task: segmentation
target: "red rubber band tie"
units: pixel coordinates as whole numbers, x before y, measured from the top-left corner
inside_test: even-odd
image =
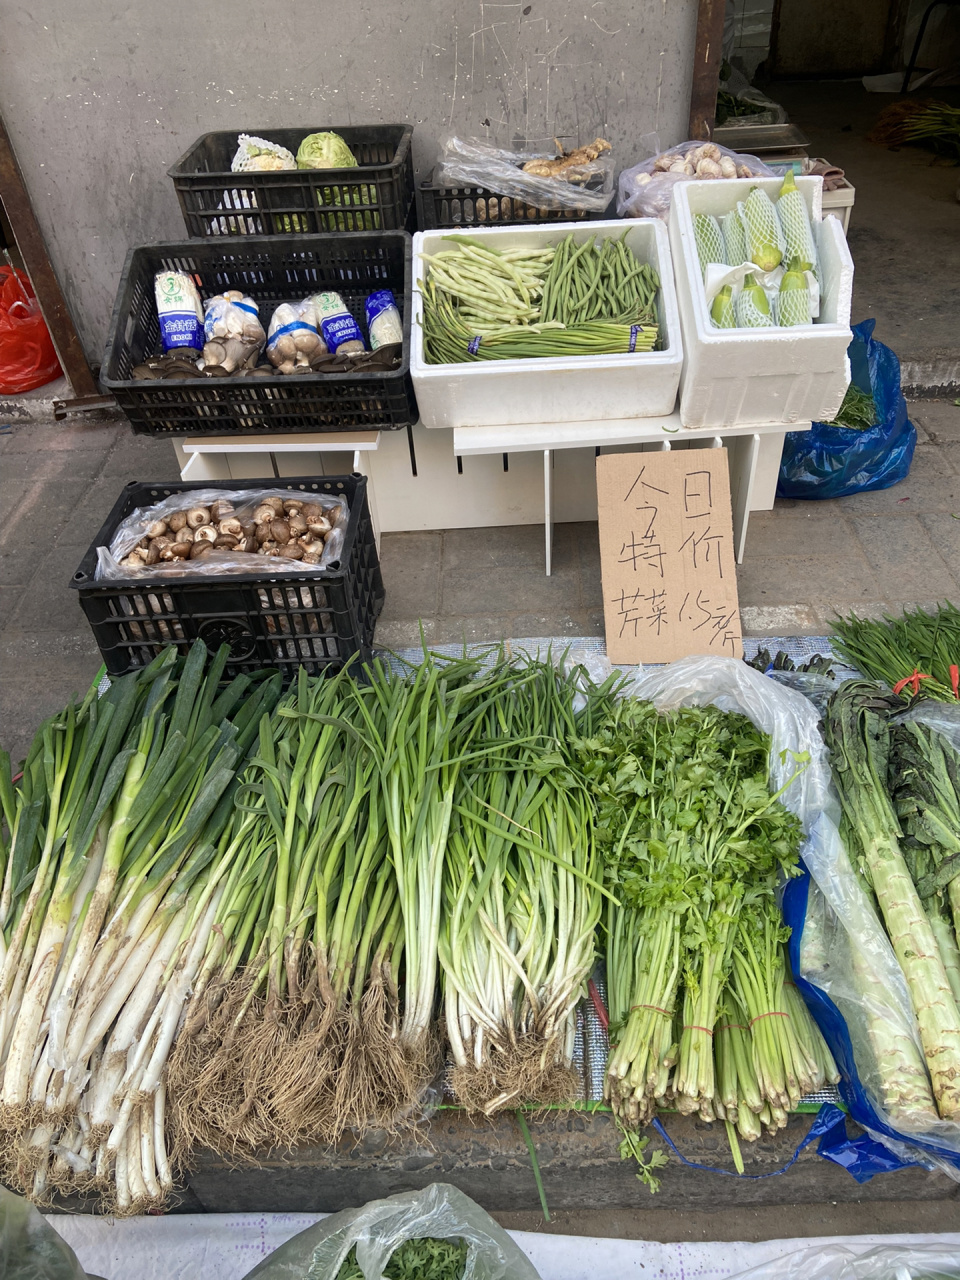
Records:
[[[955,699],[960,700],[960,665],[952,664],[949,668],[951,686]]]
[[[712,1038],[715,1033],[710,1029],[692,1024],[685,1024],[682,1029],[684,1030],[689,1029],[701,1031],[703,1032]]]
[[[630,1006],[630,1011],[642,1009],[650,1009],[669,1017],[673,1017],[673,1011],[664,1009],[660,1007],[649,1004],[642,1004]]]
[[[893,693],[898,696],[906,686],[910,686],[914,696],[918,695],[921,680],[932,679],[931,675],[927,673],[920,673],[916,667],[915,667],[912,675],[898,682],[893,688]]]
[[[734,1029],[746,1030],[749,1028],[742,1024],[725,1024],[719,1028],[720,1031]]]
[[[769,1011],[764,1013],[763,1013],[750,1020],[749,1025],[751,1027],[758,1021],[765,1018],[773,1016],[778,1016],[786,1018],[790,1016],[788,1013],[781,1011]]]

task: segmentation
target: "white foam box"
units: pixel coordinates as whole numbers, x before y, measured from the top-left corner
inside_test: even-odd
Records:
[[[683,427],[717,427],[761,423],[794,423],[831,420],[839,408],[851,376],[846,350],[851,340],[850,319],[854,267],[839,220],[822,216],[822,178],[802,175],[795,181],[807,204],[818,249],[822,279],[819,319],[809,326],[763,329],[717,329],[710,319],[693,231],[693,212],[722,216],[759,184],[775,201],[783,181],[778,177],[680,183],[674,187],[669,226],[683,336],[684,362],[680,385],[680,416]]]
[[[425,279],[427,265],[421,257],[450,247],[443,237],[457,233],[450,229],[416,233],[413,242],[413,309],[411,369],[422,424],[429,428],[537,424],[663,416],[674,411],[683,356],[679,317],[668,235],[664,224],[656,219],[589,221],[571,228],[570,224],[471,228],[470,235],[500,249],[555,245],[571,232],[578,242],[626,234],[626,244],[639,260],[653,265],[661,282],[657,307],[662,349],[628,354],[468,362],[461,364],[426,364],[423,353],[422,300],[418,284]]]

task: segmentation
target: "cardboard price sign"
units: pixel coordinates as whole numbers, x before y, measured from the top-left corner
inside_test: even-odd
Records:
[[[742,651],[727,453],[725,448],[601,455],[597,460],[598,511],[607,652],[612,663],[664,663],[692,654],[710,654],[741,658]]]

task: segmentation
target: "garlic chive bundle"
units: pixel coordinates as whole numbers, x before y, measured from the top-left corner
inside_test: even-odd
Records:
[[[745,225],[748,257],[761,271],[768,272],[774,270],[782,261],[784,248],[782,231],[774,204],[762,188],[754,187],[744,202],[738,206]]]
[[[736,302],[736,316],[739,327],[756,328],[775,327],[775,321],[771,315],[769,303],[765,292],[752,274],[748,274],[744,279],[743,287]]]

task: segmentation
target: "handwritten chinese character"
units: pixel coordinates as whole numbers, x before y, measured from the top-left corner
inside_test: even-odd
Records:
[[[645,465],[640,470],[635,480],[628,490],[624,498],[624,502],[628,501],[639,483],[643,489],[648,489],[661,494],[665,496],[669,496],[669,491],[653,485],[646,481],[642,481],[642,477],[646,469]]]
[[[635,572],[641,562],[651,565],[658,571],[661,579],[664,575],[663,558],[664,552],[659,542],[652,541],[655,535],[644,535],[638,540],[635,532],[631,532],[629,543],[625,541],[621,547],[619,564],[630,564]]]
[[[732,609],[726,604],[712,604],[710,599],[703,590],[699,590],[695,599],[691,600],[691,593],[686,593],[678,615],[678,621],[682,623],[689,604],[688,618],[693,622],[699,614],[700,620],[692,629],[695,633],[705,627],[709,627],[712,633],[708,642],[711,647],[719,640],[721,649],[729,646],[732,655],[736,653],[736,644],[740,637],[737,629],[730,626],[737,613],[736,608]]]
[[[706,470],[688,472],[684,478],[684,486],[683,493],[685,518],[694,519],[707,517],[713,509],[712,488],[712,477],[710,472]],[[704,478],[706,493],[703,492]],[[700,507],[704,507],[702,510],[693,510]]]
[[[646,594],[639,588],[633,593],[621,589],[619,597],[613,597],[613,603],[618,605],[618,616],[621,620],[620,635],[621,639],[629,627],[633,627],[632,636],[637,638],[640,622],[646,622],[649,630],[655,630],[658,637],[668,623],[666,597],[666,591],[656,591]],[[643,612],[646,605],[650,608],[650,612]]]
[[[724,577],[721,550],[723,539],[723,534],[711,533],[712,526],[708,525],[705,530],[692,532],[678,548],[681,552],[689,546],[691,550],[692,560],[694,571],[713,565],[716,567],[720,578]]]

